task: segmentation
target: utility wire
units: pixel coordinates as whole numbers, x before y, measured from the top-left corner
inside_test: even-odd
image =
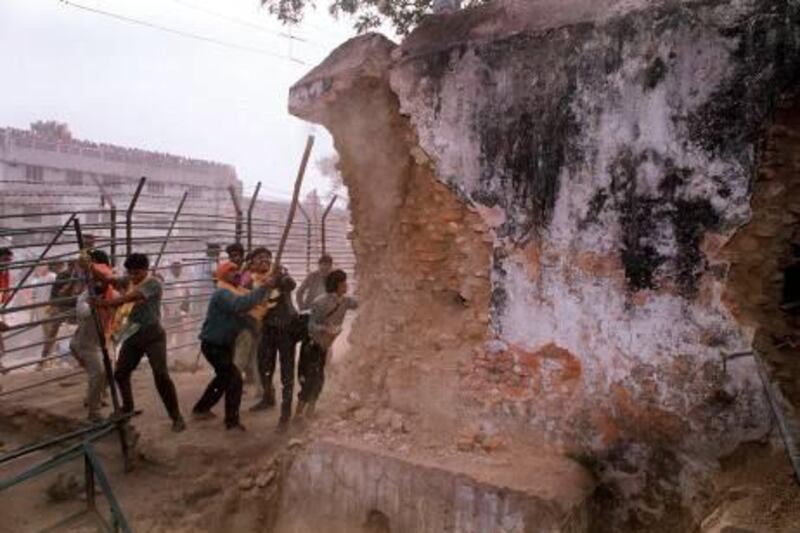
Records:
[[[132,24],[137,24],[146,27],[166,32],[172,34],[237,50],[283,59],[287,59],[293,62],[303,65],[308,65],[303,61],[292,57],[279,54],[263,49],[234,43],[200,35],[148,22],[144,20],[133,18],[71,2],[70,0],[60,0],[58,1],[70,7],[119,20]]]
[[[253,23],[245,19],[231,16],[217,11],[192,4],[183,0],[171,0],[175,3],[187,8],[240,25],[261,31],[270,34],[301,42],[322,48],[326,46],[301,37]]]

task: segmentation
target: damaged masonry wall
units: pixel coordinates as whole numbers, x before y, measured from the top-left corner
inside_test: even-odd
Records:
[[[496,2],[448,16],[428,18],[399,48],[377,34],[361,37],[344,44],[291,90],[290,112],[326,126],[333,134],[351,196],[360,293],[364,306],[353,329],[354,358],[363,366],[364,387],[396,407],[423,415],[433,428],[482,416],[558,445],[597,452],[609,463],[606,482],[622,481],[632,502],[641,497],[649,515],[660,515],[670,502],[647,493],[658,477],[660,494],[673,490],[687,507],[702,488],[697,482],[720,456],[769,431],[769,416],[752,361],[742,358],[722,369],[720,354],[749,348],[753,330],[732,315],[723,298],[729,271],[721,250],[748,220],[762,132],[769,125],[775,103],[797,85],[800,17],[796,2],[777,0],[625,1],[547,1]]]

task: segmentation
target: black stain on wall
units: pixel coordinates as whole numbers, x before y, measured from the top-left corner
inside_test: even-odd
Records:
[[[645,91],[649,91],[655,89],[661,81],[663,81],[666,75],[667,67],[663,60],[659,57],[652,61],[651,63],[645,71],[643,84]]]
[[[620,253],[624,267],[628,287],[631,292],[658,288],[659,269],[663,270],[663,277],[671,278],[675,284],[677,292],[688,298],[696,297],[699,279],[708,266],[701,249],[702,237],[706,231],[720,229],[721,218],[708,199],[689,199],[681,196],[682,188],[686,186],[693,173],[691,169],[675,166],[671,160],[651,151],[635,154],[630,150],[626,149],[621,151],[610,167],[611,189],[614,199],[613,208],[618,214],[622,235],[622,249]],[[637,192],[637,181],[640,167],[645,161],[662,167],[663,175],[656,195],[650,196]],[[659,252],[658,240],[671,236],[670,248],[675,249],[675,253]]]
[[[716,156],[738,158],[746,163],[751,146],[758,141],[779,98],[784,92],[798,89],[800,81],[800,3],[786,1],[760,0],[757,15],[743,19],[736,24],[721,30],[721,35],[736,44],[733,59],[735,68],[731,76],[716,88],[705,104],[688,118],[689,140]]]

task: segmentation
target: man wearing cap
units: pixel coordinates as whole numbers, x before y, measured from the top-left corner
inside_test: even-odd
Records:
[[[228,260],[220,264],[216,271],[217,287],[210,299],[207,314],[199,335],[202,353],[214,369],[215,375],[203,394],[193,408],[193,416],[198,419],[210,418],[214,416],[210,410],[225,395],[225,429],[245,430],[239,418],[242,390],[241,372],[233,363],[234,347],[237,336],[246,325],[245,313],[263,301],[272,289],[272,280],[268,280],[264,285],[247,294],[238,284],[238,266]]]

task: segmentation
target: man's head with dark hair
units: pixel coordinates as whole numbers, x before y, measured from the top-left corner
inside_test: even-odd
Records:
[[[124,266],[128,273],[129,277],[134,284],[138,284],[147,277],[149,268],[149,260],[146,254],[139,253],[133,253],[127,257],[124,263]]]
[[[244,262],[245,251],[243,246],[239,243],[234,243],[227,246],[225,250],[228,256],[228,260],[241,267]]]
[[[250,254],[251,258],[251,269],[256,272],[263,273],[268,271],[271,267],[272,253],[267,247],[257,247],[252,250]]]
[[[101,250],[93,249],[88,254],[90,258],[92,263],[106,265],[110,266],[111,264],[109,257],[105,252]]]
[[[324,276],[331,272],[333,265],[333,260],[330,254],[324,254],[320,256],[318,262],[319,270]]]
[[[265,255],[270,258],[272,257],[272,252],[266,247],[261,246],[253,249],[250,253],[251,258],[255,259],[257,256],[261,255]]]
[[[335,293],[342,297],[347,291],[347,274],[342,270],[335,270],[330,272],[325,279],[325,287],[327,293]]]
[[[90,249],[96,247],[96,235],[89,233],[84,233],[82,236],[84,248]]]
[[[206,256],[210,259],[218,259],[220,252],[220,248],[219,244],[213,243],[207,243],[206,246],[207,246],[206,251]]]

